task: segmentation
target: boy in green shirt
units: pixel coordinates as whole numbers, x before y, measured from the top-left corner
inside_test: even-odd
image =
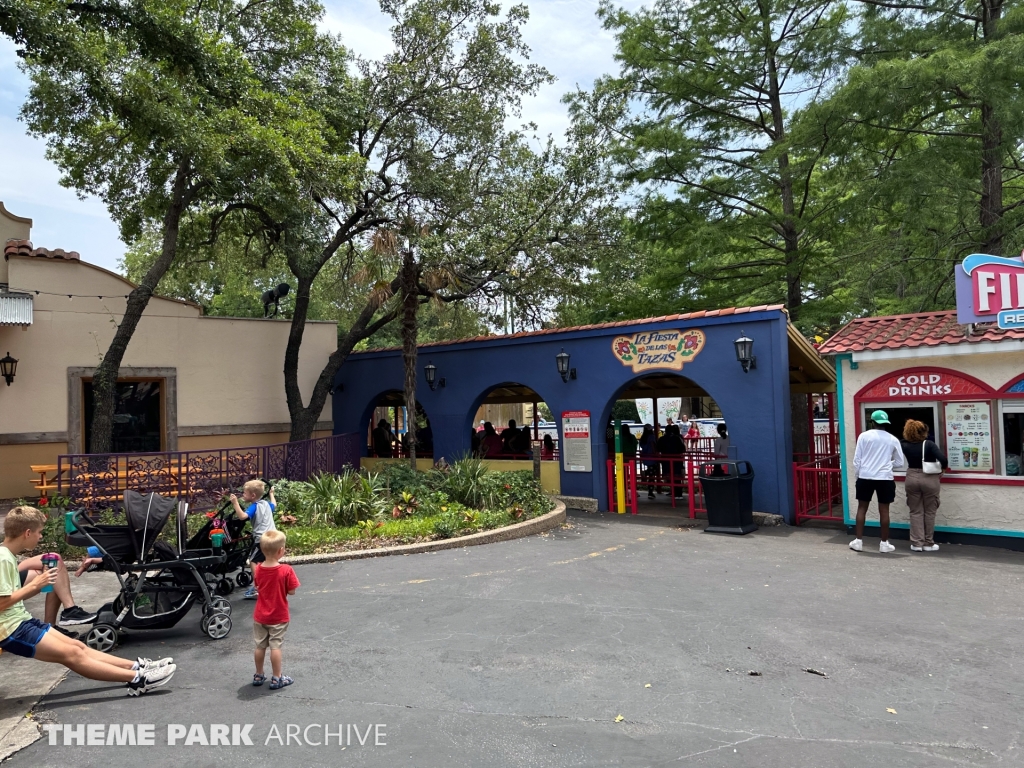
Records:
[[[5,537],[0,548],[0,650],[21,656],[63,665],[89,679],[126,683],[129,695],[136,696],[168,683],[176,668],[170,658],[153,661],[141,658],[134,662],[88,648],[85,644],[57,632],[50,632],[51,626],[36,619],[24,608],[24,600],[37,594],[47,585],[55,582],[56,570],[47,569],[22,585],[16,556],[36,548],[42,538],[46,515],[35,508],[22,506],[12,509],[4,521]]]

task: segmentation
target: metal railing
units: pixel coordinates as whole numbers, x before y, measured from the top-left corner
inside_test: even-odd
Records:
[[[838,453],[825,456],[812,456],[807,459],[794,462],[794,479],[795,521],[797,525],[806,520],[843,520],[842,499],[842,485],[840,455]]]
[[[72,505],[92,511],[120,506],[125,489],[131,489],[143,493],[153,492],[187,501],[194,511],[203,511],[216,508],[225,492],[235,490],[246,481],[256,478],[279,480],[304,480],[323,472],[340,473],[345,466],[359,467],[360,436],[356,434],[342,434],[302,441],[250,447],[170,452],[90,454],[71,454],[58,456],[57,475],[58,494],[69,497]]]
[[[649,497],[661,493],[668,494],[672,508],[677,508],[677,499],[681,505],[685,494],[688,515],[691,519],[707,511],[703,490],[699,480],[700,467],[728,460],[709,451],[695,451],[684,454],[668,455],[656,454],[624,458],[624,474],[626,494],[626,508],[633,514],[637,514],[638,494],[645,488]],[[609,509],[617,512],[615,461],[609,458],[607,466]]]

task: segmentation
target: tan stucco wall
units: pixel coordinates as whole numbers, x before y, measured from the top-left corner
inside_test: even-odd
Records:
[[[204,318],[196,306],[154,297],[146,311],[121,363],[123,368],[172,368],[176,374],[178,428],[288,424],[290,419],[285,398],[282,369],[289,328],[287,320]],[[93,299],[35,295],[33,324],[27,328],[0,326],[0,356],[9,351],[19,362],[16,379],[10,388],[0,383],[0,436],[58,432],[66,441],[68,429],[68,368],[97,366],[124,310],[124,299]],[[16,256],[9,261],[11,290],[44,290],[58,293],[124,295],[132,288],[122,278],[86,264]],[[307,399],[327,358],[336,348],[336,324],[317,322],[306,326],[299,366],[300,391]],[[234,447],[287,441],[287,433],[179,437],[178,450],[203,447]],[[6,453],[25,457],[12,459],[16,478],[28,477],[28,463],[53,463],[31,459],[43,450],[40,446],[6,445]],[[8,481],[9,471],[0,474],[0,498],[20,495],[21,480]],[[329,397],[319,420],[331,421],[331,402]]]
[[[33,502],[40,495],[31,482],[39,477],[31,473],[30,465],[56,464],[58,455],[66,451],[66,443],[39,443],[20,445],[0,445],[0,499],[24,498]]]
[[[997,390],[1024,372],[1024,357],[1016,344],[1007,344],[1008,352],[967,355],[938,355],[934,357],[883,361],[859,361],[857,370],[851,370],[849,360],[842,361],[845,442],[843,455],[848,483],[847,490],[850,516],[855,514],[857,505],[854,495],[852,463],[857,437],[854,398],[857,392],[872,381],[895,371],[927,367],[944,368],[970,375]],[[1024,478],[1000,478],[1010,481],[1013,485],[966,484],[943,482],[936,524],[938,528],[1024,532]],[[897,497],[890,509],[892,523],[909,524],[909,512],[905,498],[903,483],[897,481]],[[867,520],[877,524],[878,519],[877,504],[871,503]],[[925,397],[920,402],[936,402]]]
[[[560,494],[560,466],[558,462],[544,461],[541,465],[541,486],[546,493]],[[485,462],[489,470],[498,472],[513,471],[532,471],[533,467],[532,461],[489,461]],[[392,459],[372,457],[364,457],[360,459],[360,467],[373,472],[385,465],[408,461],[404,459]],[[432,468],[434,459],[417,459],[417,470],[426,471]]]

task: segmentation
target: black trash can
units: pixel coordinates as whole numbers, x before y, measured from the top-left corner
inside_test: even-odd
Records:
[[[748,461],[717,461],[701,465],[699,472],[699,479],[705,498],[709,526],[704,531],[734,534],[746,534],[756,530],[758,526],[754,524],[752,514],[752,487],[754,472]]]

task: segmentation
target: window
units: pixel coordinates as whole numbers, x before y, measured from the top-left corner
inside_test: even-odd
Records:
[[[1009,476],[1019,476],[1024,475],[1024,467],[1022,467],[1022,458],[1024,458],[1024,401],[1017,400],[1013,401],[1002,401],[1001,405],[1002,425],[1002,472]]]
[[[148,380],[118,380],[117,388],[111,451],[116,453],[131,452],[155,452],[163,449],[164,436],[163,379]],[[83,379],[83,408],[85,444],[87,454],[92,452],[93,389],[91,379]]]

